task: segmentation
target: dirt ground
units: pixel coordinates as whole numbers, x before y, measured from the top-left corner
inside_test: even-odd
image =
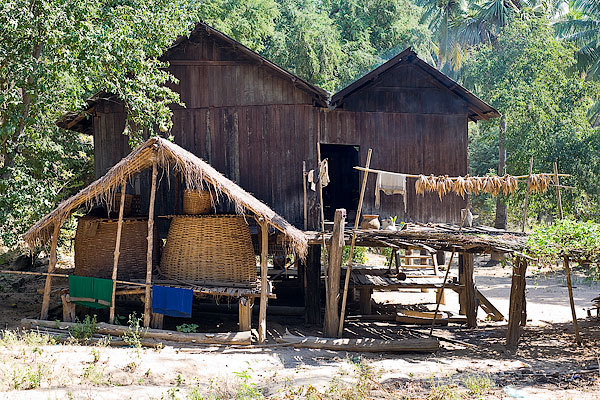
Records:
[[[458,325],[436,328],[435,335],[468,344],[464,345],[442,341],[442,348],[434,354],[365,354],[289,348],[276,345],[275,338],[287,330],[296,334],[321,335],[319,328],[305,326],[301,317],[268,315],[269,339],[265,348],[206,347],[182,348],[169,346],[159,349],[135,348],[72,344],[52,345],[39,335],[27,335],[19,339],[6,334],[0,343],[0,398],[21,399],[39,398],[44,399],[158,399],[165,398],[214,399],[220,398],[256,399],[265,397],[275,399],[359,399],[375,398],[398,399],[522,398],[533,399],[597,399],[600,387],[597,345],[600,335],[600,320],[586,317],[585,309],[600,292],[600,285],[587,279],[581,270],[575,268],[574,295],[584,346],[574,346],[570,309],[563,273],[539,272],[532,269],[527,276],[528,325],[524,330],[519,348],[515,354],[508,353],[504,348],[505,322],[488,322],[480,309],[480,327],[470,331]],[[22,317],[37,317],[42,299],[37,290],[43,286],[42,278],[0,275],[0,324],[7,329],[15,329]],[[503,313],[507,316],[511,269],[481,257],[476,260],[476,286]],[[346,337],[404,338],[422,336],[428,329],[400,325],[390,322],[354,321],[348,323]],[[399,293],[374,293],[375,311],[403,307],[434,308],[434,292],[411,291]],[[236,313],[212,313],[203,318],[199,331],[236,329]],[[457,312],[458,300],[454,293],[447,293],[444,309]],[[70,260],[63,256],[61,266],[69,268]]]

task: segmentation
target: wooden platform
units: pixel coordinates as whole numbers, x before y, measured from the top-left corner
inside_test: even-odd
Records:
[[[357,288],[365,287],[383,291],[388,291],[402,289],[420,289],[424,288],[437,289],[442,287],[443,282],[443,278],[439,277],[422,277],[408,278],[401,280],[395,277],[383,274],[378,270],[371,271],[359,269],[351,271],[350,285]],[[459,288],[459,284],[452,283],[445,285],[449,289]],[[387,269],[382,271],[387,272]]]

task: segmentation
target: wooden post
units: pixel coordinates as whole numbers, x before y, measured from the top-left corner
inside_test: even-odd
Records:
[[[359,291],[360,295],[360,313],[363,315],[370,315],[372,311],[371,306],[372,288],[368,287],[360,287]]]
[[[531,179],[533,164],[533,155],[530,159],[529,174],[528,173],[527,187],[527,191],[525,200],[523,217],[522,226],[522,232],[524,232],[525,231],[527,215],[527,211],[529,198],[531,190]]]
[[[477,328],[477,312],[478,308],[477,301],[476,292],[473,275],[474,275],[474,258],[472,253],[463,253],[464,284],[465,315],[467,316],[467,327],[472,328]]]
[[[464,253],[460,253],[458,256],[458,279],[460,287],[464,287],[465,283]],[[466,295],[465,290],[461,290],[458,292],[459,302],[459,315],[466,315]]]
[[[156,191],[157,181],[157,167],[156,154],[153,155],[152,180],[148,216],[147,248],[147,262],[145,295],[144,300],[145,304],[144,311],[144,327],[150,327],[152,309],[151,290],[153,259],[153,244],[154,240],[153,236],[154,214]]]
[[[321,230],[323,242],[323,249],[326,249],[325,236],[324,213],[323,188],[320,174],[321,170],[321,162],[322,162],[321,158],[320,137],[317,143],[318,167],[317,171],[319,183],[319,188],[320,210]],[[328,286],[328,275],[327,266],[325,266],[324,271],[325,285],[326,291]]]
[[[432,335],[434,326],[437,316],[439,309],[440,304],[444,295],[444,291],[449,274],[450,269],[453,259],[455,252],[456,251],[452,251],[449,262],[448,263],[445,275],[444,280],[441,287],[436,299],[436,307],[429,334],[430,338]],[[436,261],[437,263],[437,258]]]
[[[329,249],[329,280],[326,298],[325,317],[325,323],[324,327],[326,337],[337,337],[339,324],[339,287],[341,275],[341,268],[344,245],[344,229],[346,214],[346,209],[338,209],[335,211],[333,232]]]
[[[578,345],[582,343],[579,331],[574,301],[572,286],[571,276],[570,269],[569,260],[568,256],[563,256],[563,265],[565,269],[568,290],[571,310],[573,322],[574,332],[575,338]]]
[[[302,164],[303,189],[303,224],[305,232],[307,229],[308,207],[307,209],[307,180],[306,161],[303,161]]]
[[[63,294],[62,296],[61,294],[61,299],[63,307],[63,322],[75,322],[75,316],[76,318],[75,309],[75,304],[70,301],[69,296],[68,294]]]
[[[56,266],[57,260],[57,243],[60,230],[60,226],[62,225],[62,220],[56,220],[54,223],[54,227],[52,239],[51,244],[51,248],[49,260],[48,273],[50,274],[54,272]],[[44,320],[47,319],[48,315],[51,287],[52,285],[51,281],[52,279],[51,275],[47,275],[45,283],[44,290],[40,319]]]
[[[261,344],[265,341],[267,332],[266,327],[266,310],[268,299],[268,256],[268,224],[263,218],[257,222],[260,227],[261,249],[260,261],[261,279],[260,307],[259,316],[258,342]]]
[[[254,298],[250,298],[243,297],[239,299],[238,307],[239,331],[247,331],[251,330],[251,323],[252,311],[254,303]]]
[[[309,245],[308,252],[304,265],[305,281],[305,294],[304,298],[305,304],[305,317],[308,324],[320,325],[321,323],[320,297],[321,293],[320,289],[321,277],[321,245]]]
[[[151,318],[151,328],[156,329],[163,329],[164,314],[156,313],[153,312]]]
[[[353,254],[356,240],[356,230],[358,229],[367,181],[368,175],[372,153],[372,149],[369,148],[364,172],[358,206],[357,210],[349,253],[349,258],[347,264],[341,308],[338,332],[338,337],[342,337],[348,289],[352,265]]]
[[[116,284],[117,276],[118,264],[120,253],[120,245],[121,241],[123,220],[125,200],[126,188],[126,181],[124,180],[121,187],[121,193],[119,213],[119,217],[118,221],[114,254],[112,276],[113,283],[112,294],[112,298],[109,316],[109,323],[114,323],[115,313],[115,302]]]
[[[507,348],[511,350],[515,349],[519,341],[520,336],[522,313],[523,301],[527,263],[526,259],[518,257],[514,261],[510,296],[509,317],[506,341]]]

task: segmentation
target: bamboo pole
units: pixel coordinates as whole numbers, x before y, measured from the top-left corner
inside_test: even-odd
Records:
[[[433,333],[434,326],[437,315],[438,314],[441,301],[447,281],[448,278],[451,265],[455,252],[454,248],[451,254],[451,255],[451,256],[447,265],[446,271],[443,283],[441,288],[437,296],[436,303],[436,307],[433,318],[432,323],[429,334],[429,337],[432,337]]]
[[[152,180],[148,216],[147,248],[147,259],[146,282],[144,316],[144,327],[150,327],[152,307],[151,295],[151,285],[153,261],[153,244],[154,240],[153,236],[154,218],[155,199],[156,195],[157,177],[157,165],[156,154],[153,155]]]
[[[62,220],[57,220],[59,221],[55,221],[51,245],[51,249],[50,253],[48,271],[49,274],[53,273],[56,266],[57,260],[57,243],[61,225],[62,225]],[[51,287],[52,283],[51,282],[52,276],[47,274],[45,283],[40,319],[44,320],[47,319],[48,315]]]
[[[320,137],[317,143],[318,168],[319,186],[320,210],[321,230],[323,241],[323,250],[326,250],[325,232],[324,221],[324,209],[323,192],[323,188],[320,174],[321,170],[321,162],[322,162],[321,158]],[[326,295],[327,297],[328,279],[328,269],[326,264],[324,270],[325,285],[326,291]]]
[[[267,297],[268,285],[268,240],[268,226],[264,219],[260,218],[258,222],[260,227],[261,243],[260,268],[261,272],[261,286],[260,303],[259,318],[258,339],[259,345],[265,342],[267,330],[266,329],[266,311],[268,299]]]
[[[581,345],[581,339],[577,319],[574,301],[570,269],[569,260],[568,256],[563,256],[563,265],[565,269],[568,290],[571,310],[573,322],[574,332],[575,337],[577,345]]]
[[[527,183],[527,189],[524,207],[524,210],[522,224],[522,232],[525,232],[527,213],[528,203],[531,190],[531,179],[533,164],[533,155],[530,159],[529,172]]]
[[[355,166],[354,169],[373,173],[377,173],[381,172],[386,173],[394,173],[396,172],[385,171],[377,169],[365,168],[366,167]],[[408,174],[402,174],[409,178],[418,178],[422,175]],[[512,176],[515,178],[520,179],[524,179],[529,177],[529,175],[519,175],[517,176]],[[552,176],[555,174],[553,173],[541,173],[537,175],[545,175]],[[572,175],[568,174],[558,174],[558,176],[563,177],[569,177]],[[449,177],[446,179],[452,180],[456,180],[460,177]]]
[[[306,166],[306,161],[303,161],[302,164],[303,189],[303,217],[304,229],[306,232],[307,228],[307,216],[308,212],[307,207],[307,184],[306,179],[307,175]]]
[[[563,219],[562,198],[561,200],[560,184],[558,170],[557,164],[556,160],[553,164],[554,172],[554,177],[556,188],[557,203],[558,207],[559,219]]]
[[[369,149],[367,156],[359,200],[354,226],[347,265],[341,309],[338,332],[338,337],[342,337],[344,324],[345,312],[350,275],[352,266],[351,267],[356,238],[356,230],[358,229],[360,220],[361,213],[367,181],[372,153],[372,149]]]
[[[113,323],[115,315],[115,300],[116,284],[118,264],[120,253],[120,247],[122,231],[124,209],[126,193],[126,181],[124,180],[121,187],[121,193],[119,213],[119,217],[117,227],[116,240],[114,254],[112,277],[113,283],[111,304],[109,316],[109,323]]]

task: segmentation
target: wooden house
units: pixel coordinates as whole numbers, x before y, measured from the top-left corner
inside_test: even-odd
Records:
[[[326,219],[331,219],[335,208],[346,207],[350,217],[356,208],[359,191],[359,173],[351,167],[364,163],[368,149],[373,148],[371,168],[412,174],[465,175],[468,170],[468,122],[498,117],[498,112],[455,82],[417,57],[409,48],[332,96],[257,54],[229,37],[200,22],[189,37],[178,39],[162,58],[170,63],[169,71],[180,80],[174,89],[179,92],[186,107],[173,106],[173,136],[176,143],[208,162],[236,183],[270,206],[298,228],[303,226],[303,203],[302,162],[306,161],[308,169],[317,169],[317,142],[321,147],[322,157],[329,160],[331,183],[324,191]],[[102,93],[90,99],[86,110],[67,114],[57,123],[61,127],[93,135],[96,177],[100,177],[130,151],[126,137],[122,135],[126,114],[119,100]],[[391,216],[397,215],[399,220],[429,222],[458,222],[465,200],[450,194],[441,200],[433,193],[418,197],[413,190],[408,190],[407,209],[405,213],[402,196],[383,196],[380,209],[374,210],[375,179],[368,182],[363,212]],[[318,225],[318,194],[308,189],[308,229]],[[172,199],[158,194],[156,212],[164,215],[173,213]],[[132,189],[145,198],[149,181],[142,178]]]

